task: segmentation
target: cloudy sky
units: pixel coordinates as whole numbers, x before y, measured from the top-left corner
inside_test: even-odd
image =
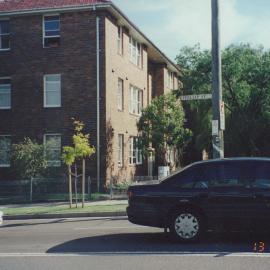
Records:
[[[202,48],[211,48],[211,0],[112,0],[131,20],[136,25],[166,54],[173,60],[182,46],[191,46],[200,43]],[[233,43],[248,42],[254,45],[262,45],[266,48],[270,48],[270,0],[221,0],[221,39],[223,48]]]

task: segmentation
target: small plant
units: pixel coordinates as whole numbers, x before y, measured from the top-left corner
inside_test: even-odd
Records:
[[[12,159],[19,173],[22,178],[33,178],[42,176],[45,172],[48,166],[45,155],[44,156],[45,151],[45,147],[41,144],[39,144],[29,138],[25,138],[23,142],[13,145],[12,154]]]
[[[79,176],[77,169],[77,163],[82,161],[82,207],[84,207],[85,191],[84,192],[85,186],[85,159],[90,157],[91,155],[95,153],[95,149],[93,145],[92,147],[89,142],[90,134],[84,134],[83,131],[84,127],[84,123],[79,121],[74,120],[73,125],[74,123],[74,134],[72,138],[73,146],[64,146],[63,149],[62,159],[64,163],[68,166],[69,182],[69,190],[70,206],[71,209],[72,205],[72,176],[74,176],[76,183]],[[72,171],[72,166],[74,166],[74,174]]]

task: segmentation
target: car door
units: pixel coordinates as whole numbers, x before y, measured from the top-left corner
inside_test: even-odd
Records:
[[[209,179],[203,176],[202,171],[202,164],[196,164],[175,175],[171,177],[164,183],[164,187],[162,188],[164,196],[163,197],[163,202],[164,210],[168,211],[168,210],[181,207],[187,205],[192,205],[201,209],[206,213],[208,210],[208,206],[207,202],[208,198],[208,192]]]
[[[215,163],[216,179],[210,183],[210,188],[209,199],[208,199],[210,215],[214,222],[227,229],[233,230],[242,229],[247,229],[250,225],[250,220],[251,208],[253,205],[253,201],[252,192],[247,180],[242,176],[243,163],[238,161],[221,161]]]
[[[253,196],[254,204],[252,215],[252,225],[257,229],[269,230],[270,226],[270,162],[264,161],[258,161],[253,163],[250,167],[250,174],[252,175],[251,184]]]

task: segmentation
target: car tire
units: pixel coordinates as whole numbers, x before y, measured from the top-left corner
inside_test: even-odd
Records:
[[[178,211],[172,216],[170,224],[170,231],[172,238],[173,242],[174,241],[185,243],[192,243],[196,242],[200,240],[204,234],[205,230],[205,221],[202,215],[197,212],[193,210],[184,209],[180,211]]]

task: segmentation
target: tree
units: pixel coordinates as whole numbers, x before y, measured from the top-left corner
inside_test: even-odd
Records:
[[[12,157],[14,164],[22,178],[31,178],[40,177],[45,171],[48,165],[44,154],[45,150],[44,146],[33,141],[29,138],[25,138],[23,142],[18,144],[14,144],[13,146],[12,153]]]
[[[72,138],[73,146],[64,146],[63,149],[62,159],[68,167],[69,181],[69,191],[70,203],[70,207],[72,207],[72,175],[74,175],[76,182],[78,177],[77,170],[77,162],[82,162],[82,207],[84,207],[85,173],[85,159],[90,157],[91,155],[95,153],[95,148],[89,144],[89,140],[90,136],[89,134],[84,134],[83,131],[84,127],[84,123],[79,121],[74,120],[74,134]],[[74,165],[75,167],[75,174],[72,173],[71,167]]]
[[[254,48],[247,44],[229,46],[222,53],[223,94],[226,107],[225,155],[228,156],[270,156],[270,141],[269,143],[270,130],[270,51],[266,51],[262,47]],[[192,48],[186,47],[182,49],[177,57],[177,62],[183,69],[183,88],[178,91],[178,95],[184,94],[211,93],[211,52],[206,50],[201,50],[199,44]],[[189,121],[190,127],[194,135],[194,139],[192,144],[194,149],[199,152],[203,149],[211,150],[211,122],[212,116],[211,101],[193,101],[191,102],[186,102],[185,107]]]
[[[172,148],[178,150],[179,157],[192,136],[190,130],[184,128],[185,115],[180,101],[171,93],[169,94],[163,95],[152,100],[151,104],[142,111],[142,114],[138,123],[138,128],[141,137],[140,146],[144,155],[148,154],[149,147],[154,146],[156,156],[162,164],[159,165],[167,165],[166,152]]]

